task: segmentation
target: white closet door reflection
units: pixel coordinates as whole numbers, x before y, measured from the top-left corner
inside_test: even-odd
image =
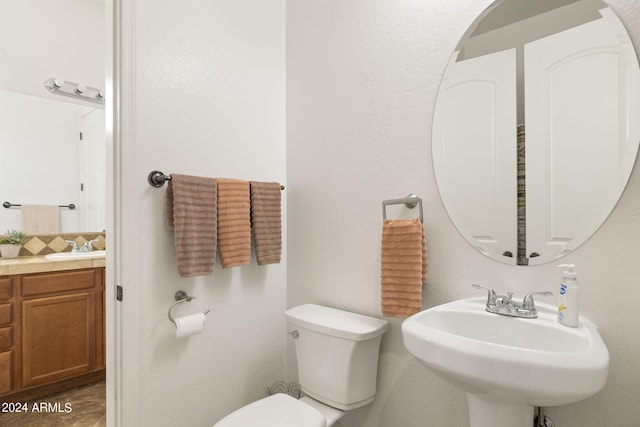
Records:
[[[434,118],[434,132],[433,147],[435,172],[444,204],[453,221],[465,238],[480,251],[493,258],[512,264],[516,263],[517,244],[516,161],[516,73],[515,48],[455,63],[454,56],[441,85]]]
[[[631,73],[638,74],[638,68],[629,66],[636,59],[631,47],[620,43],[627,37],[624,28],[610,10],[605,9],[604,19],[579,26],[525,45],[525,94],[537,92],[543,96],[526,96],[525,113],[526,121],[526,175],[527,203],[526,212],[527,234],[526,238],[527,254],[537,252],[541,256],[529,259],[531,264],[548,262],[574,249],[588,238],[609,215],[625,185],[632,167],[624,164],[635,157],[639,137],[627,132],[629,119],[638,117],[637,99],[627,99],[628,90],[626,81],[635,81],[639,77],[627,75]]]
[[[81,220],[81,230],[104,230],[106,226],[106,164],[105,125],[104,110],[92,109],[81,116],[79,125],[81,134],[79,145],[79,176],[81,187],[81,198],[84,208]]]

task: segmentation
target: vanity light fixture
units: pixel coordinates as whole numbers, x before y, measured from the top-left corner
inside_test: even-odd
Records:
[[[101,89],[55,78],[50,78],[44,82],[44,87],[52,93],[84,100],[85,101],[96,103],[104,105],[105,101],[104,96]]]

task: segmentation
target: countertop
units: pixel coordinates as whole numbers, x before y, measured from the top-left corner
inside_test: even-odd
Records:
[[[0,258],[0,276],[22,274],[60,271],[99,267],[105,267],[105,257],[83,259],[61,260],[55,260],[47,259],[43,256],[32,256],[30,257],[20,257],[13,259],[6,259]]]

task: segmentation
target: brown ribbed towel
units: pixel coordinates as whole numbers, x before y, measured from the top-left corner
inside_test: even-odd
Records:
[[[172,179],[169,183],[167,190],[167,225],[174,230],[178,271],[181,277],[188,277],[211,274],[213,271],[216,253],[217,221],[217,214],[216,179],[174,174],[172,174]]]
[[[250,197],[249,182],[240,180],[224,178],[218,178],[218,244],[222,266],[226,268],[249,264],[251,255]]]
[[[281,233],[281,191],[280,184],[275,182],[258,182],[250,181],[251,201],[251,221],[256,255],[258,264],[261,265],[279,263],[281,259],[282,242]]]
[[[382,236],[382,255],[381,270],[382,292],[382,312],[384,316],[399,317],[407,317],[422,310],[422,285],[426,282],[427,268],[426,240],[423,225],[419,219],[396,219],[384,221]]]

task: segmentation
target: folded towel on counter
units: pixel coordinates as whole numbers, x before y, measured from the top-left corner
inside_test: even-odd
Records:
[[[240,180],[224,178],[218,178],[218,245],[222,266],[226,268],[249,264],[251,257],[251,234],[250,211],[250,195],[249,182]]]
[[[167,189],[167,225],[174,230],[178,273],[183,277],[188,277],[211,274],[214,268],[217,240],[217,179],[173,174]]]
[[[275,182],[260,182],[250,181],[251,203],[251,221],[256,255],[258,264],[261,265],[279,263],[281,259],[282,242],[281,211],[281,191],[280,184]]]
[[[56,205],[33,205],[27,204],[21,206],[22,226],[22,231],[28,234],[51,233],[60,233],[60,208]]]
[[[426,241],[423,225],[419,219],[397,219],[384,221],[382,236],[381,264],[382,300],[382,312],[384,316],[397,317],[407,317],[422,310],[422,285],[426,282],[427,274],[427,264]]]

